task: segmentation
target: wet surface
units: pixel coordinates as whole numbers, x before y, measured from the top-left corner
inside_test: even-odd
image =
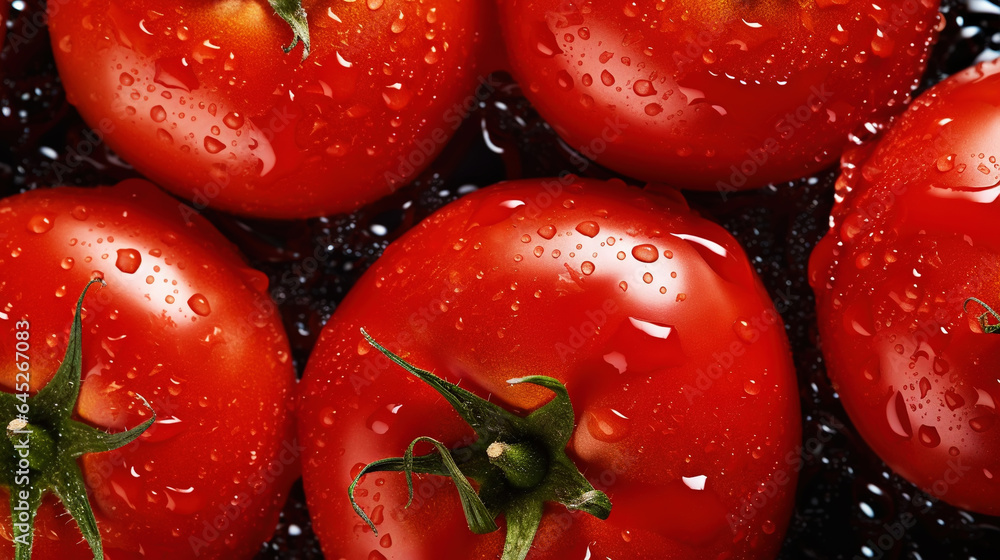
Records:
[[[897,558],[902,559],[983,559],[1000,557],[1000,519],[959,510],[930,497],[889,470],[867,446],[852,427],[826,377],[816,337],[814,302],[806,274],[809,252],[826,230],[836,174],[834,168],[816,176],[722,199],[718,193],[689,193],[690,205],[728,228],[745,247],[785,319],[799,377],[804,419],[804,451],[797,506],[781,559]],[[322,326],[352,285],[389,243],[435,210],[463,194],[503,179],[552,176],[568,172],[604,179],[615,175],[574,155],[539,118],[508,77],[498,76],[500,84],[458,131],[439,159],[412,184],[353,214],[293,222],[259,222],[208,211],[207,217],[248,255],[253,265],[269,275],[271,293],[280,307],[298,369],[302,369]],[[110,184],[137,174],[99,141],[67,102],[54,67],[47,34],[41,25],[39,3],[14,2],[12,33],[21,36],[16,53],[8,40],[2,54],[3,81],[0,90],[0,195],[6,196],[28,189],[59,184],[87,185]],[[924,79],[925,86],[1000,51],[1000,1],[943,1],[947,22]],[[310,526],[301,485],[296,484],[273,539],[262,547],[257,559],[322,558]]]

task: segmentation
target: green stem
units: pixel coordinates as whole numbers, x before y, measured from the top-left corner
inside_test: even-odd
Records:
[[[557,502],[571,510],[584,512],[604,520],[610,515],[611,504],[606,494],[595,489],[566,454],[566,448],[575,428],[575,414],[565,386],[553,377],[531,376],[507,380],[511,384],[527,383],[548,389],[556,395],[548,403],[525,417],[515,415],[467,390],[412,365],[379,344],[362,329],[362,334],[371,345],[392,361],[439,393],[478,435],[476,442],[466,447],[449,451],[443,443],[425,437],[417,438],[407,449],[404,457],[378,460],[364,467],[349,487],[348,496],[355,511],[375,530],[374,525],[355,499],[355,490],[366,473],[384,471],[405,472],[412,500],[412,472],[418,472],[451,477],[456,486],[470,529],[480,535],[498,529],[493,519],[503,514],[506,519],[507,533],[501,560],[523,560],[531,547],[547,502]],[[414,446],[422,441],[433,444],[437,452],[417,457],[413,457]],[[467,478],[479,483],[478,494]]]
[[[983,333],[990,334],[995,334],[1000,333],[1000,322],[992,324],[987,323],[987,318],[991,316],[996,320],[1000,321],[1000,315],[991,307],[980,299],[973,297],[969,297],[963,304],[963,310],[968,314],[968,303],[975,302],[984,308],[985,312],[981,314],[977,318]]]
[[[487,447],[486,453],[490,462],[501,469],[512,486],[523,489],[534,488],[544,479],[548,469],[548,462],[545,457],[536,446],[528,442],[509,444],[501,442],[494,442]]]
[[[8,488],[16,560],[31,559],[35,516],[44,495],[52,491],[76,521],[96,560],[102,560],[104,556],[100,533],[88,497],[83,475],[77,460],[82,454],[111,451],[119,448],[137,439],[156,419],[155,412],[146,400],[137,395],[151,416],[142,424],[124,432],[112,434],[72,419],[79,395],[82,369],[82,308],[87,291],[95,282],[104,285],[104,280],[92,280],[84,289],[77,303],[64,358],[49,383],[32,396],[23,391],[16,394],[0,392],[0,422],[7,421],[6,438],[0,438],[0,484]]]
[[[311,43],[307,14],[302,5],[300,0],[269,0],[269,3],[275,11],[291,28],[293,32],[293,37],[291,43],[286,47],[282,48],[287,55],[297,45],[300,40],[303,44],[303,51],[302,62],[310,55]]]

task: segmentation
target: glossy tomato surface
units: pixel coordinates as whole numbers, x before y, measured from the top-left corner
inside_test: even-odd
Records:
[[[196,204],[259,217],[305,217],[353,210],[408,183],[430,162],[476,103],[473,55],[479,36],[483,5],[467,0],[340,2],[325,0],[305,1],[313,49],[304,62],[300,46],[287,55],[281,49],[292,41],[292,30],[264,0],[163,3],[144,0],[88,0],[49,4],[52,44],[69,100],[121,156],[150,179]]]
[[[622,174],[681,187],[729,192],[809,175],[834,162],[849,142],[849,134],[867,136],[866,122],[872,130],[900,111],[921,76],[939,20],[937,0],[895,0],[877,3],[841,0],[809,2],[664,2],[656,0],[609,2],[546,0],[499,0],[502,24],[514,74],[537,109],[573,149]]]
[[[227,240],[202,218],[187,223],[173,210],[179,204],[146,181],[131,180],[112,188],[38,190],[0,201],[0,337],[0,357],[6,365],[15,363],[15,321],[30,323],[31,390],[36,391],[49,381],[62,360],[77,298],[91,277],[103,276],[108,286],[91,290],[84,303],[82,385],[76,413],[82,422],[118,433],[150,417],[137,396],[145,397],[157,414],[157,421],[136,441],[116,451],[85,455],[79,460],[108,558],[251,558],[262,536],[271,533],[289,487],[297,475],[299,450],[289,405],[295,381],[287,341],[266,294],[267,278],[249,268]],[[37,514],[33,558],[94,558],[76,525],[53,494],[48,496]],[[13,558],[7,489],[3,488],[0,558]],[[13,391],[15,368],[4,367],[2,390]]]
[[[799,457],[800,423],[793,372],[782,323],[739,245],[722,228],[691,213],[677,193],[662,198],[622,184],[571,178],[509,182],[470,194],[427,219],[393,245],[362,278],[325,327],[307,368],[301,392],[300,435],[307,446],[302,465],[313,525],[329,558],[497,558],[503,546],[504,530],[478,537],[468,531],[454,488],[445,478],[418,477],[416,502],[407,510],[405,477],[392,473],[367,474],[356,495],[381,532],[377,539],[353,512],[345,491],[350,480],[366,462],[402,454],[411,440],[427,434],[452,446],[466,444],[472,433],[439,395],[384,359],[361,338],[360,327],[408,361],[514,411],[530,412],[550,398],[541,388],[508,386],[507,379],[539,373],[563,380],[575,405],[577,425],[567,452],[593,484],[610,496],[614,507],[607,522],[550,503],[528,558],[766,558],[775,557],[791,511]]]
[[[1000,62],[979,65],[949,78],[917,99],[900,121],[876,147],[847,157],[837,188],[839,203],[834,207],[832,229],[814,251],[810,265],[811,281],[816,291],[822,341],[830,375],[852,419],[868,443],[894,469],[937,498],[970,510],[1000,515],[1000,426],[996,426],[1000,384],[994,364],[1000,357],[1000,336],[984,333],[976,318],[987,311],[983,304],[965,301],[973,296],[992,308],[1000,308],[1000,245],[993,227],[1000,215],[1000,163]]]

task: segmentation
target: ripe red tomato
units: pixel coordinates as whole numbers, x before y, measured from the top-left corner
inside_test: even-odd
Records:
[[[295,381],[286,337],[266,292],[267,278],[248,267],[229,242],[200,217],[186,224],[179,213],[161,211],[177,203],[146,181],[131,180],[112,188],[36,190],[0,201],[0,363],[30,362],[32,393],[46,385],[63,359],[77,298],[91,277],[102,275],[108,286],[91,289],[84,302],[82,367],[83,377],[75,417],[89,425],[118,433],[151,417],[137,396],[145,397],[157,414],[156,422],[134,442],[113,452],[84,454],[79,461],[108,558],[251,558],[273,529],[288,489],[298,473],[298,449],[289,402]],[[47,495],[35,519],[34,558],[94,558],[76,526],[55,495]],[[8,488],[3,486],[0,502],[0,534],[5,540],[0,557],[13,558]],[[15,368],[4,366],[1,384],[7,393],[16,390]],[[15,340],[29,332],[27,359],[15,355]]]
[[[501,20],[513,70],[529,99],[573,148],[615,171],[645,180],[660,181],[679,187],[728,192],[806,176],[834,162],[848,143],[848,134],[864,135],[866,122],[882,123],[901,109],[921,75],[939,18],[937,0],[892,0],[876,4],[841,0],[791,3],[763,2],[568,2],[561,0],[499,0]]]
[[[484,9],[479,2],[376,0],[353,3],[306,0],[312,50],[303,62],[301,47],[286,55],[281,48],[292,41],[292,30],[264,0],[211,1],[167,6],[150,0],[49,3],[50,27],[59,73],[71,101],[91,126],[101,129],[108,144],[151,180],[202,207],[208,205],[235,213],[272,218],[304,217],[353,210],[406,184],[436,156],[469,110],[476,105],[474,55]]]
[[[954,505],[993,515],[1000,515],[1000,429],[996,423],[1000,386],[994,363],[1000,356],[1000,337],[984,333],[978,319],[988,308],[967,298],[975,297],[994,309],[1000,309],[996,286],[1000,269],[1000,245],[993,227],[999,217],[997,199],[1000,188],[1000,112],[1000,63],[992,62],[963,71],[921,95],[878,145],[845,157],[831,229],[810,258],[810,281],[816,291],[820,330],[829,373],[847,411],[863,437],[890,467],[934,496]]]
[[[388,248],[347,297],[324,330],[307,367],[300,394],[300,435],[306,446],[302,471],[314,526],[328,557],[394,559],[497,558],[504,545],[504,530],[480,537],[469,532],[453,486],[445,477],[418,477],[413,505],[407,510],[405,477],[398,474],[368,474],[354,493],[381,533],[377,539],[352,509],[346,494],[347,484],[367,462],[402,455],[413,438],[430,436],[453,448],[474,442],[473,432],[435,391],[384,358],[361,336],[360,327],[414,366],[431,371],[521,415],[549,401],[550,391],[526,384],[510,387],[508,379],[531,375],[547,375],[566,383],[578,422],[565,451],[595,487],[610,495],[613,507],[607,521],[548,503],[529,558],[762,558],[775,556],[791,511],[799,459],[800,424],[796,385],[782,323],[738,243],[720,227],[693,214],[676,192],[663,197],[613,183],[568,178],[509,182],[470,194],[433,215]]]

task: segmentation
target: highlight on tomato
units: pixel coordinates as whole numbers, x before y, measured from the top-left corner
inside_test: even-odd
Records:
[[[941,20],[938,0],[891,0],[877,4],[845,1],[785,2],[758,0],[745,2],[640,0],[633,2],[567,2],[563,0],[497,0],[511,66],[528,99],[571,147],[617,172],[643,180],[664,182],[676,187],[731,192],[810,175],[835,162],[854,136],[864,138],[902,110],[921,76]]]
[[[1000,247],[993,226],[999,217],[997,199],[1000,188],[1000,107],[1000,62],[976,65],[947,79],[920,96],[880,142],[845,156],[829,231],[810,257],[810,281],[816,294],[820,333],[829,375],[853,423],[866,441],[891,468],[932,496],[956,506],[991,515],[1000,515],[1000,427],[996,427],[1000,385],[993,365],[1000,354],[1000,338],[996,337],[1000,301],[996,287],[1000,265]]]
[[[675,191],[653,192],[569,176],[562,179],[512,181],[474,192],[445,207],[396,241],[358,282],[322,332],[303,379],[298,408],[305,488],[313,525],[327,557],[395,559],[698,558],[776,556],[793,507],[801,430],[795,378],[782,322],[740,246],[723,228],[695,215]]]
[[[148,0],[124,1],[49,2],[49,23],[58,69],[69,99],[91,126],[112,125],[104,140],[129,163],[160,186],[191,201],[198,210],[207,206],[238,214],[269,218],[297,218],[351,211],[405,185],[433,160],[463,119],[477,86],[475,54],[480,44],[484,8],[480,2],[382,0],[367,2],[343,2],[328,0],[242,0],[171,4]]]
[[[0,558],[95,558],[252,559],[263,537],[272,533],[291,483],[298,475],[301,449],[296,438],[291,404],[295,381],[286,336],[267,293],[267,277],[251,269],[227,240],[203,218],[182,219],[174,200],[145,180],[130,180],[113,187],[39,189],[0,200],[0,326],[0,421],[7,428],[0,446]]]

